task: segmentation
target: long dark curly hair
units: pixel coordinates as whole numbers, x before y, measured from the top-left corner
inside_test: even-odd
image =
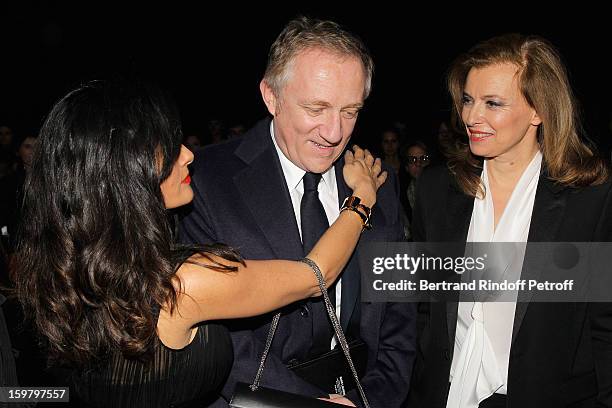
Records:
[[[145,358],[151,355],[157,340],[155,310],[168,303],[172,309],[176,306],[177,290],[171,281],[179,266],[196,252],[218,255],[228,260],[243,262],[238,254],[226,246],[187,247],[175,244],[170,219],[164,206],[160,184],[169,174],[179,155],[182,135],[178,113],[168,97],[152,85],[115,80],[90,82],[69,93],[54,106],[43,125],[24,193],[24,223],[20,230],[15,262],[17,293],[26,313],[33,321],[47,347],[51,362],[67,363],[81,367],[105,359],[115,350],[130,358]],[[211,268],[223,271],[236,269],[210,261]]]

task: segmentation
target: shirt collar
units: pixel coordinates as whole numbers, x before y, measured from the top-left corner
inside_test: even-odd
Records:
[[[272,140],[278,155],[287,185],[291,189],[295,189],[300,186],[303,177],[306,172],[288,159],[279,147],[274,134],[274,123],[272,119],[270,123],[270,132]],[[331,168],[322,174],[322,180],[330,191],[333,191],[333,186],[335,182],[334,166],[332,164]]]

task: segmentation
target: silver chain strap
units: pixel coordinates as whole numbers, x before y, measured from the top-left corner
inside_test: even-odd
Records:
[[[253,383],[249,386],[252,391],[256,391],[259,387],[260,382],[263,371],[265,366],[265,362],[271,346],[273,339],[281,314],[282,313],[277,313],[273,318],[269,332],[267,338],[265,348],[262,354],[259,366]]]
[[[311,267],[315,274],[323,297],[327,312],[330,318],[337,338],[347,360],[357,387],[364,404],[365,408],[370,408],[367,398],[361,384],[355,367],[349,352],[349,347],[335,312],[335,308],[332,306],[322,274],[315,262],[308,258],[304,258],[299,261],[304,263]],[[260,363],[253,383],[249,386],[252,391],[256,391],[259,387],[265,364],[279,321],[281,313],[277,313],[273,318],[267,338],[265,347],[261,357]]]
[[[369,408],[369,403],[361,384],[353,362],[349,352],[349,347],[342,329],[335,312],[335,308],[331,303],[322,274],[317,264],[309,258],[299,260],[312,268],[317,278],[321,292],[323,296],[326,308],[337,338],[347,360],[357,387],[365,407]]]

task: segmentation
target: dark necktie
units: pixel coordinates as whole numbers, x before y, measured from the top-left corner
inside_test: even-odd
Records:
[[[328,220],[323,206],[319,198],[318,191],[318,186],[322,176],[321,174],[306,172],[303,178],[303,183],[304,191],[301,202],[300,209],[302,240],[304,251],[304,257],[308,254],[329,226]],[[319,355],[330,350],[330,343],[333,332],[330,321],[327,316],[322,297],[311,303],[315,327],[313,329],[313,348],[310,353],[314,356]],[[335,285],[333,285],[328,292],[333,305],[335,305]]]
[[[321,174],[306,172],[303,178],[303,183],[304,191],[301,202],[300,208],[302,239],[305,257],[309,253],[322,235],[329,226],[326,214],[318,195],[318,185],[322,176]]]

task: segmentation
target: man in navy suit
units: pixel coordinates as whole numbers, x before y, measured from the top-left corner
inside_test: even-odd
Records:
[[[262,98],[273,118],[260,121],[241,138],[206,148],[198,154],[194,164],[192,185],[195,193],[192,211],[181,222],[181,239],[186,242],[205,243],[221,242],[236,247],[246,259],[300,259],[308,253],[302,244],[304,226],[309,220],[300,216],[311,213],[301,210],[305,174],[316,175],[318,196],[330,225],[337,217],[343,200],[352,194],[343,180],[341,156],[348,143],[360,110],[370,90],[373,66],[371,58],[361,41],[332,22],[300,18],[289,23],[271,47],[266,73],[260,85]],[[360,272],[357,260],[359,245],[336,286],[331,289],[341,323],[349,339],[363,341],[367,347],[367,362],[361,380],[371,406],[389,408],[401,406],[408,392],[415,350],[415,308],[408,303],[360,303]],[[284,309],[267,361],[262,381],[263,386],[314,397],[328,397],[339,403],[362,405],[356,389],[346,389],[342,396],[316,385],[298,375],[288,367],[330,351],[335,344],[329,320],[319,299],[297,303]],[[226,406],[237,382],[252,382],[266,341],[271,315],[226,323],[232,331],[235,359],[230,377],[217,404]],[[398,188],[393,172],[389,172],[389,180],[380,188],[372,219],[373,229],[363,233],[360,244],[370,241],[400,241],[403,235],[399,219]]]

